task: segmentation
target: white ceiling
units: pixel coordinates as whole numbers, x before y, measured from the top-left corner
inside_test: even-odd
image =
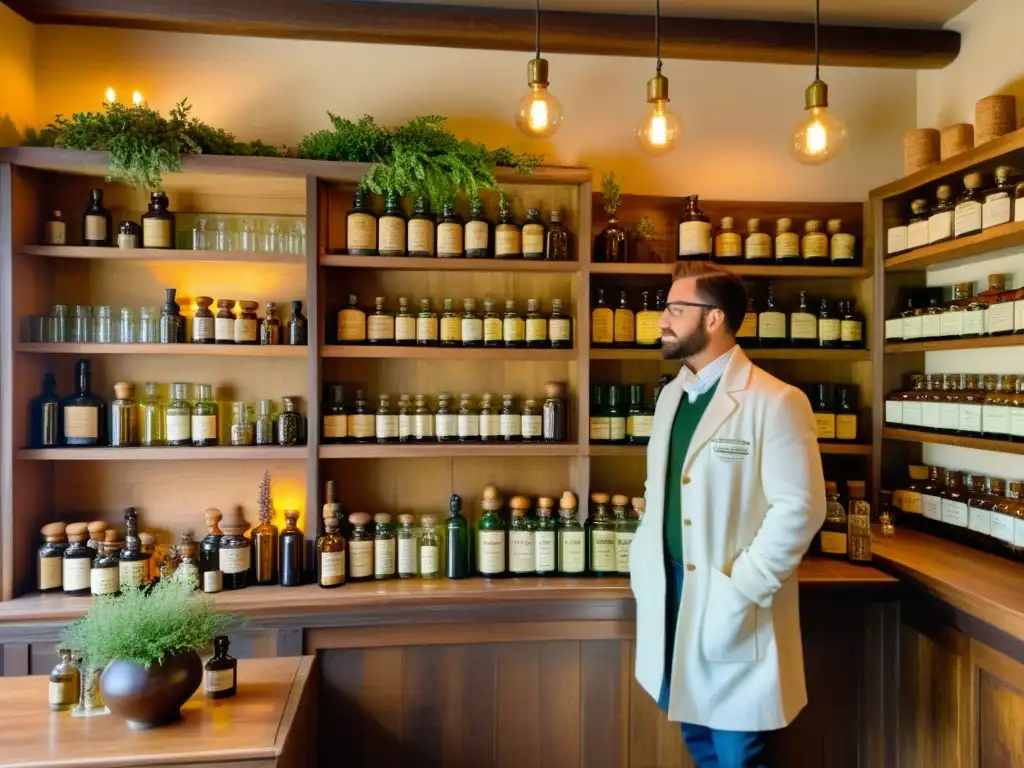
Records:
[[[976,0],[821,0],[822,23],[900,27],[941,28],[944,23],[970,6]],[[813,20],[814,0],[662,0],[662,15],[704,18],[740,18],[744,19],[805,22]],[[621,14],[653,14],[655,0],[541,0],[541,10],[551,10]],[[414,2],[426,4],[505,8],[534,8],[534,0],[377,0],[381,2]]]

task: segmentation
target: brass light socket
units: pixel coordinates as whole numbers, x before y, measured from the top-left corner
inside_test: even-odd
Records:
[[[536,86],[546,87],[549,85],[548,76],[548,61],[543,58],[534,58],[528,62],[528,83],[531,87]]]
[[[659,101],[669,102],[668,79],[660,73],[647,81],[647,103],[653,103]]]
[[[816,79],[805,91],[805,111],[817,107],[828,107],[828,88],[827,84],[819,79]]]

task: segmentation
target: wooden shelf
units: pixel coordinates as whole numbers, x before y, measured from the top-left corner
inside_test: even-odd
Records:
[[[462,443],[454,443],[402,444],[381,444],[373,443],[357,444],[323,445],[319,446],[319,459],[368,459],[401,458],[520,457],[570,457],[581,456],[586,453],[581,446],[575,443],[536,443],[524,444]]]
[[[778,266],[772,265],[758,266],[739,265],[727,267],[732,271],[744,277],[776,278],[825,279],[863,279],[871,276],[872,272],[870,267],[825,267],[803,266]],[[590,274],[630,275],[643,276],[672,275],[677,262],[669,263],[594,263],[589,266]]]
[[[539,362],[572,361],[577,359],[577,349],[540,349],[518,348],[398,346],[349,345],[329,345],[320,350],[322,358],[373,359],[417,359],[450,360],[513,361],[535,361]]]
[[[16,252],[26,255],[55,258],[155,262],[255,263],[268,264],[306,264],[306,254],[293,254],[250,252],[185,250],[171,249],[125,249],[113,247],[65,246],[20,246]]]
[[[110,355],[169,356],[239,357],[306,358],[308,351],[308,346],[273,345],[149,344],[133,343],[129,344],[115,343],[106,344],[98,343],[20,343],[14,348],[17,353],[34,354]]]
[[[915,342],[901,342],[886,344],[884,348],[884,354],[907,354],[931,351],[954,350],[961,350],[981,348],[995,348],[1024,346],[1024,334],[1014,334],[1016,335],[994,336],[975,338],[955,338]]]
[[[924,270],[930,266],[1003,249],[1024,245],[1024,222],[1012,222],[983,231],[977,234],[924,247],[884,259],[884,267],[887,272]]]
[[[388,270],[427,271],[512,272],[573,273],[580,271],[580,264],[576,261],[553,261],[513,259],[423,258],[368,256],[354,256],[335,254],[320,255],[320,266]]]
[[[119,448],[99,447],[35,449],[18,449],[17,458],[23,460],[52,461],[145,461],[216,460],[263,460],[267,461],[290,460],[306,460],[307,446],[282,447],[278,446],[243,447],[234,446],[218,446],[214,447],[173,447]]]
[[[646,454],[647,446],[629,445],[589,445],[589,455],[593,457],[641,457]],[[856,444],[819,442],[820,453],[827,455],[870,456],[872,452],[872,444]]]
[[[1000,440],[996,440],[897,428],[885,427],[883,431],[883,438],[908,442],[939,444],[997,452],[1024,455],[1024,443],[1016,443]]]
[[[836,362],[854,362],[870,360],[870,350],[780,348],[776,349],[744,348],[744,352],[753,360],[790,360]],[[661,349],[597,348],[590,348],[590,360],[662,360]]]

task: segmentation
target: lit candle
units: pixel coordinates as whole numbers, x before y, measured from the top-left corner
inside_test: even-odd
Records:
[[[112,104],[116,102],[116,92],[112,87],[108,87],[105,92],[105,98],[106,102]]]
[[[141,92],[137,91],[133,92],[132,99],[134,106],[140,106],[143,102],[143,98]]]

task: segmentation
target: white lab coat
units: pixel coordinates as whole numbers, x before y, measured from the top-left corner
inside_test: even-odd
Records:
[[[825,496],[822,466],[812,411],[803,393],[754,366],[740,348],[735,349],[692,439],[680,478],[685,572],[671,674],[669,719],[723,730],[762,731],[786,727],[807,703],[798,604],[798,564],[825,518]],[[678,376],[660,392],[647,456],[646,513],[631,546],[631,585],[636,600],[637,634],[635,673],[640,686],[657,699],[663,678],[665,641],[664,496],[671,426],[683,392]]]

